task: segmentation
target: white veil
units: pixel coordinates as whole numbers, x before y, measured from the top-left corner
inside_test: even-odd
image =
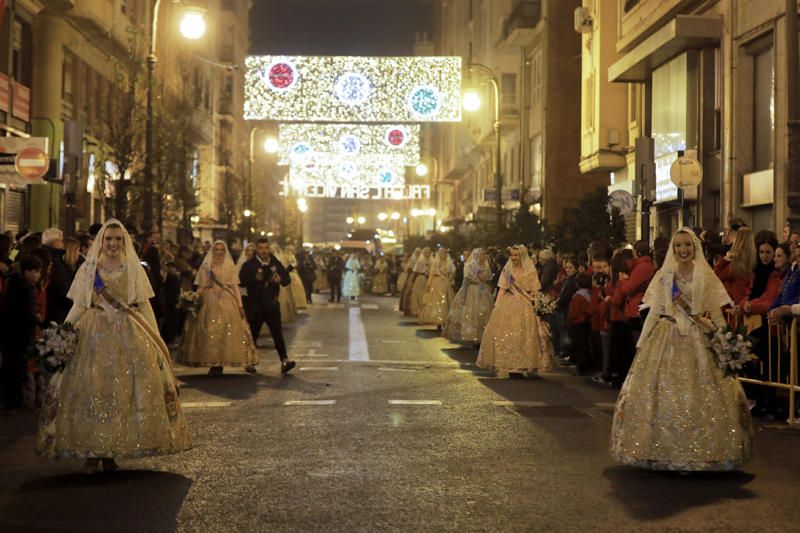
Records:
[[[509,247],[512,249],[517,249],[520,254],[523,273],[522,277],[526,278],[532,275],[533,279],[533,291],[539,291],[541,287],[535,265],[528,253],[526,246],[519,244]],[[509,255],[509,257],[501,273],[498,283],[499,287],[506,289],[510,288],[510,281],[512,276],[513,263]]]
[[[680,317],[679,326],[684,324],[685,313],[678,310],[673,302],[673,287],[678,266],[674,252],[674,246],[675,236],[681,233],[686,233],[692,238],[695,254],[693,264],[691,304],[691,314],[699,316],[709,312],[715,312],[724,306],[733,304],[726,290],[705,259],[701,242],[692,229],[684,227],[678,230],[672,238],[663,266],[657,271],[644,296],[643,303],[648,306],[650,310],[639,341],[644,341],[660,316]]]
[[[127,280],[127,293],[125,303],[130,304],[149,302],[150,298],[155,296],[146,272],[140,262],[130,235],[122,223],[113,218],[108,220],[103,224],[86,255],[86,260],[80,267],[68,292],[67,296],[75,304],[88,309],[91,305],[98,263],[102,254],[103,237],[105,232],[111,225],[120,228],[123,234],[123,261],[126,270]]]
[[[451,257],[447,248],[440,248],[440,250],[445,250],[444,263],[445,263],[443,267],[442,263],[442,258],[438,258],[439,250],[437,250],[437,257],[433,260],[432,264],[436,266],[440,271],[444,275],[450,275],[452,276],[455,272],[455,265]]]
[[[485,265],[480,264],[480,257],[483,251],[483,248],[478,247],[473,249],[464,265],[464,277],[473,281],[478,281],[478,277],[481,267]]]
[[[225,249],[225,256],[221,265],[214,274],[218,281],[225,285],[238,285],[237,269],[226,244],[220,240],[215,240],[211,248],[207,253],[197,272],[194,282],[198,287],[207,287],[211,279],[211,270],[213,263],[213,249],[218,244],[222,244]]]
[[[236,264],[236,269],[237,277],[241,269],[244,264],[248,259],[247,255],[247,251],[251,246],[255,255],[255,245],[252,243],[248,243],[246,247],[242,251],[238,260]]]

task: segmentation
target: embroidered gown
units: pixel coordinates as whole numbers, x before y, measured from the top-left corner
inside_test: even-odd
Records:
[[[531,304],[524,297],[514,293],[511,289],[505,273],[500,278],[499,286],[507,291],[498,298],[493,309],[483,335],[476,365],[500,373],[544,372],[550,370],[553,364],[553,347],[547,326],[535,313]],[[541,289],[535,269],[531,269],[515,282],[520,289],[534,293]]]
[[[155,342],[152,334],[158,335],[148,301],[139,302],[135,317],[122,310],[113,309],[93,292],[92,304],[77,320],[78,344],[74,358],[63,372],[56,373],[51,380],[40,416],[40,424],[36,447],[39,453],[54,458],[105,458],[124,459],[175,453],[192,448],[191,438],[181,407],[166,347],[162,342]],[[124,295],[128,294],[126,266],[112,272],[98,271],[109,294],[119,301],[125,301]]]
[[[295,267],[289,274],[291,282],[289,288],[291,290],[294,304],[296,309],[300,310],[308,308],[305,289],[302,280],[297,271],[297,260],[292,253],[290,258],[287,263]]]
[[[346,298],[356,297],[360,296],[361,292],[359,270],[361,269],[361,265],[357,257],[352,255],[348,259],[345,266],[346,271],[342,283],[342,296]]]
[[[715,364],[706,339],[698,326],[678,312],[670,301],[671,316],[649,317],[638,346],[639,350],[618,398],[612,425],[611,456],[621,463],[657,470],[695,471],[700,470],[734,470],[752,456],[753,429],[747,401],[741,384],[733,377],[725,377],[723,371]],[[723,327],[725,323],[720,307],[714,304],[713,296],[706,296],[708,313],[717,327]],[[692,304],[692,281],[683,280],[676,276],[676,285],[688,303]],[[651,288],[664,284],[664,272],[660,269],[651,283]],[[715,278],[704,283],[716,282],[724,293],[721,283]]]
[[[408,316],[418,317],[422,306],[422,298],[425,293],[432,259],[420,256],[415,265],[413,271],[413,280],[407,302],[405,313]]]
[[[223,288],[213,282],[208,274],[201,270],[200,282],[202,293],[200,306],[196,317],[187,317],[184,335],[177,360],[179,364],[195,367],[224,366],[239,367],[257,365],[259,361],[248,324],[240,312],[241,300],[238,284],[224,284]],[[221,274],[215,274],[215,278],[221,280]]]
[[[380,261],[376,263],[376,272],[373,278],[371,290],[371,293],[381,295],[389,292],[389,287],[387,265],[385,261]]]
[[[422,303],[418,319],[421,324],[428,324],[438,326],[442,326],[447,318],[454,295],[453,284],[453,277],[455,273],[455,267],[448,259],[443,267],[438,259],[433,261],[427,286],[422,298]]]
[[[491,279],[491,269],[487,266],[472,265],[471,271],[466,271],[463,284],[454,298],[447,319],[443,328],[443,336],[454,342],[480,343],[481,339],[492,312],[493,304],[492,290],[488,284]]]

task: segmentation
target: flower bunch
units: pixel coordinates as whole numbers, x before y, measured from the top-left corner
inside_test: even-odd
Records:
[[[542,316],[550,315],[556,311],[556,300],[546,294],[541,292],[538,292],[533,295],[532,304],[536,314]]]
[[[726,327],[706,334],[709,340],[711,350],[716,364],[720,368],[724,371],[726,376],[735,376],[741,371],[745,364],[758,359],[752,352],[752,343],[750,339],[742,328],[734,330],[727,326]]]
[[[49,373],[55,373],[64,370],[75,354],[78,340],[77,332],[71,323],[65,323],[61,325],[51,322],[50,326],[43,330],[41,335],[36,341],[33,348],[33,355],[38,367]]]
[[[187,312],[194,316],[197,312],[200,306],[200,295],[198,292],[190,291],[181,291],[178,308]]]

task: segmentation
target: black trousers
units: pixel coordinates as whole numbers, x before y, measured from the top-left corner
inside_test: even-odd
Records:
[[[635,345],[633,341],[633,336],[630,325],[627,321],[611,321],[611,339],[610,343],[611,367],[612,374],[615,374],[613,381],[616,386],[621,386],[625,379],[632,364],[635,354]]]
[[[341,287],[342,277],[329,277],[328,280],[330,288],[330,301],[340,302],[341,296]]]
[[[276,301],[274,308],[259,309],[248,314],[248,321],[251,331],[253,337],[254,343],[257,341],[261,327],[265,322],[268,327],[276,348],[278,355],[282,361],[288,358],[285,342],[282,332],[282,327],[280,309]]]
[[[304,288],[306,295],[307,302],[311,302],[312,298],[313,288],[315,278],[306,276],[301,278]]]
[[[3,402],[6,409],[14,409],[22,407],[23,403],[23,394],[22,390],[26,375],[26,367],[27,369],[25,354],[28,346],[24,343],[18,343],[10,342],[3,350],[3,361],[0,370],[0,386],[3,390]]]
[[[571,340],[570,355],[577,364],[579,374],[586,374],[592,371],[594,367],[592,360],[592,339],[591,330],[589,322],[582,322],[569,326],[568,332]]]

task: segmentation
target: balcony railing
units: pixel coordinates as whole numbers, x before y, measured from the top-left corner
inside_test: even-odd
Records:
[[[511,12],[504,22],[503,31],[503,38],[506,39],[517,29],[524,28],[534,28],[540,19],[541,15],[541,0],[517,0]]]

